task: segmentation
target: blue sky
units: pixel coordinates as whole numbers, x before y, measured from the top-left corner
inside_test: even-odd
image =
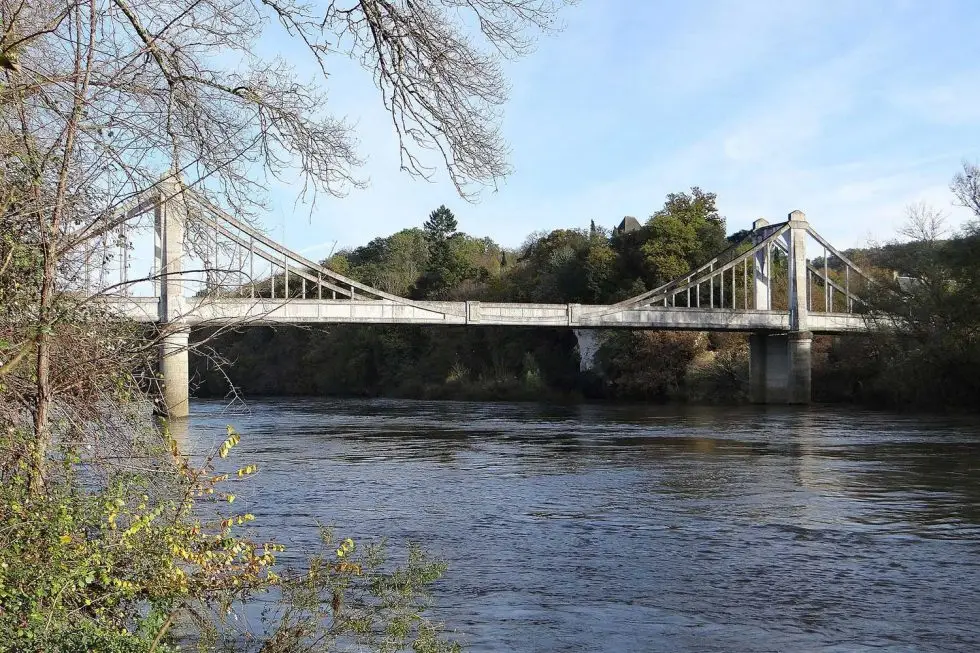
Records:
[[[461,200],[443,174],[433,184],[399,172],[396,140],[369,76],[339,59],[327,87],[332,112],[355,122],[369,186],[340,199],[319,196],[314,207],[296,203],[297,188],[276,184],[264,225],[273,236],[314,259],[324,258],[336,241],[338,248],[360,245],[374,237],[421,224],[432,209],[445,202],[457,216],[462,230],[516,247],[530,231],[563,227],[612,226],[628,214],[644,219],[662,206],[665,194],[697,185],[716,193],[731,232],[746,227],[758,216],[778,220],[794,209],[804,210],[817,230],[841,247],[892,238],[907,205],[921,200],[948,211],[955,226],[968,216],[952,205],[947,185],[963,160],[980,160],[980,3],[975,0],[719,1],[662,2],[584,0],[564,12],[564,31],[541,38],[535,53],[506,66],[513,91],[502,122],[515,172],[496,191],[486,190],[475,205]],[[284,51],[302,74],[314,74],[295,51]],[[267,40],[262,47],[275,52],[282,44]]]

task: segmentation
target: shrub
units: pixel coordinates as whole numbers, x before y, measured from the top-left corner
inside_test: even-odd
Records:
[[[218,473],[239,437],[230,427],[226,441],[198,468],[190,465],[171,439],[169,450],[172,465],[155,470],[167,479],[162,485],[153,475],[119,471],[104,488],[94,488],[79,458],[67,450],[62,461],[64,472],[38,493],[30,491],[26,466],[0,489],[0,651],[145,653],[175,650],[171,631],[179,620],[185,637],[206,651],[220,642],[233,643],[235,650],[290,651],[326,651],[346,641],[383,651],[414,650],[435,652],[458,650],[458,645],[440,640],[438,627],[423,617],[428,587],[441,576],[446,566],[428,559],[418,548],[411,548],[405,567],[392,569],[386,563],[383,546],[365,546],[363,555],[351,539],[336,542],[329,530],[322,530],[321,548],[300,571],[287,571],[278,568],[275,555],[285,547],[273,542],[256,542],[247,535],[247,524],[255,518],[250,513],[233,511],[235,496],[228,488],[256,472],[254,464]],[[257,633],[241,633],[230,627],[227,615],[243,603],[271,590],[280,596]],[[226,503],[225,514],[214,508]]]

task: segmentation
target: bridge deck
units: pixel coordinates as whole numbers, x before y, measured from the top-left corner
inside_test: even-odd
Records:
[[[611,328],[642,328],[659,330],[784,331],[790,330],[789,313],[784,311],[738,310],[711,308],[640,307],[616,309],[603,305],[416,301],[406,305],[386,300],[246,299],[209,299],[187,298],[185,312],[178,318],[191,325],[224,325],[238,323],[257,324],[270,323],[315,324],[338,323],[457,325],[498,325],[536,327]],[[110,309],[138,322],[151,323],[160,322],[159,299],[152,297],[112,297],[104,300]],[[868,326],[863,316],[849,313],[809,313],[809,325],[812,332],[829,334],[868,331]]]

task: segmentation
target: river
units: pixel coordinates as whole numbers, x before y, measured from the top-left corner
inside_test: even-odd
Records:
[[[368,540],[385,535],[393,544],[415,540],[450,564],[448,575],[438,582],[433,617],[446,623],[470,651],[877,651],[980,651],[980,422],[907,416],[834,408],[703,408],[667,406],[551,406],[528,404],[270,398],[249,400],[245,412],[211,401],[194,401],[184,446],[199,452],[222,441],[227,423],[243,433],[236,460],[258,464],[261,470],[236,500],[257,516],[257,537],[274,537],[297,551],[316,540],[315,519],[334,525],[338,533]]]

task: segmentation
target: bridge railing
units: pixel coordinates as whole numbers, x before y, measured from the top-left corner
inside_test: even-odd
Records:
[[[127,296],[133,293],[135,285],[150,282],[152,275],[150,264],[145,270],[134,274],[134,267],[139,265],[134,259],[140,239],[152,232],[153,220],[149,215],[157,202],[156,196],[144,193],[125,202],[112,211],[107,220],[70,220],[63,225],[62,242],[63,253],[59,261],[58,288],[70,292],[91,295]]]
[[[185,190],[185,197],[188,204],[189,222],[195,223],[199,232],[196,241],[214,249],[214,255],[205,255],[215,268],[228,270],[223,279],[215,277],[203,293],[216,297],[229,298],[307,299],[393,302],[401,305],[418,306],[417,302],[389,293],[354,280],[283,246],[259,230],[233,216],[193,190]]]
[[[831,245],[807,223],[802,213],[794,212],[786,222],[774,224],[759,219],[745,237],[687,274],[639,295],[610,306],[608,311],[643,308],[785,311],[792,310],[799,294],[805,305],[798,308],[806,312],[845,314],[865,312],[867,304],[863,297],[874,282],[862,269]],[[796,261],[806,264],[804,276],[793,278]],[[806,253],[822,251],[822,257],[810,257]]]
[[[171,180],[161,186],[153,197],[143,199],[128,209],[127,218],[154,211],[154,265],[148,277],[153,280],[153,296],[161,297],[161,318],[175,319],[178,298],[189,294],[214,300],[267,299],[286,301],[294,299],[391,303],[433,311],[433,304],[415,302],[363,284],[284,247],[263,232],[213,203],[203,194]],[[745,237],[688,273],[634,297],[606,307],[588,309],[595,318],[627,310],[699,310],[787,312],[796,317],[810,313],[845,314],[867,312],[866,296],[872,282],[862,269],[833,246],[810,226],[802,212],[793,212],[788,220],[774,225],[759,219]],[[127,288],[129,242],[126,223],[122,221],[117,241],[103,239],[92,248],[94,253],[116,247],[115,258],[102,256],[103,269],[107,260],[118,267],[119,281],[114,285],[100,281],[99,288]],[[449,303],[438,311],[465,319],[465,310]],[[791,324],[804,324],[794,317]]]
[[[865,271],[833,246],[811,227],[807,227],[807,235],[823,249],[823,256],[807,262],[808,280],[808,310],[816,312],[822,312],[863,313],[868,309],[867,294],[876,283]]]

